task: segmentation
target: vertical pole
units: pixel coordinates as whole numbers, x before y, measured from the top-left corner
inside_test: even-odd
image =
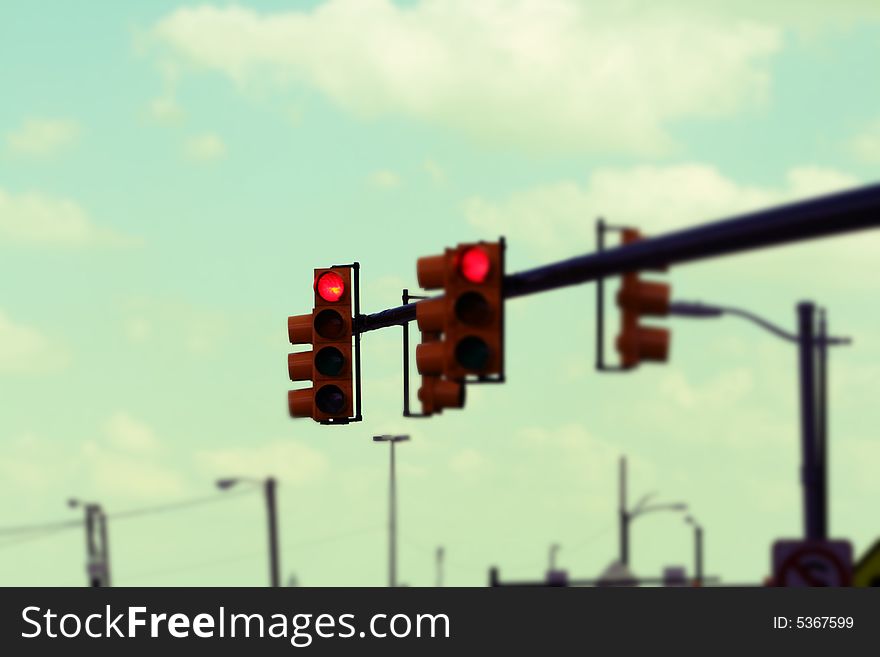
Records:
[[[619,464],[619,512],[620,534],[620,563],[624,565],[628,565],[629,559],[629,538],[628,534],[629,530],[629,519],[626,507],[626,456],[621,456]]]
[[[802,438],[802,468],[801,475],[803,487],[805,535],[806,540],[821,540],[820,514],[818,493],[817,448],[815,359],[814,324],[815,306],[809,302],[801,302],[797,307],[799,323],[800,387]]]
[[[396,587],[396,496],[395,473],[395,441],[393,437],[390,440],[390,493],[389,498],[390,502],[389,515],[389,587]]]
[[[596,314],[596,370],[604,370],[604,279],[600,277],[596,282],[597,307]],[[605,226],[603,218],[597,219],[596,229],[597,251],[601,253],[604,249],[604,238]]]
[[[84,504],[87,557],[86,569],[87,571],[87,580],[90,587],[101,587],[101,581],[94,571],[94,566],[98,560],[97,546],[95,539],[95,532],[96,506],[92,504]]]
[[[408,366],[409,338],[408,322],[402,323],[403,337],[403,383],[404,405],[403,415],[407,418],[410,414],[409,385],[409,370]],[[402,302],[404,306],[408,304],[409,298],[408,289],[403,289],[402,294]]]
[[[279,569],[278,546],[277,523],[276,488],[277,483],[274,477],[268,477],[264,482],[264,491],[267,510],[268,524],[269,557],[270,567],[270,587],[279,587]]]
[[[111,575],[109,555],[109,548],[107,524],[107,520],[106,515],[103,510],[98,507],[96,510],[98,517],[99,524],[100,552],[101,558],[103,565],[103,570],[102,585],[107,587],[111,586]]]
[[[436,568],[437,566],[436,585],[438,587],[443,587],[443,570],[444,548],[441,546],[439,546],[436,551]]]
[[[818,529],[819,538],[825,540],[828,536],[828,460],[827,437],[828,424],[827,399],[827,326],[825,309],[820,309],[819,314],[819,329],[817,339],[817,424],[816,453],[817,465]]]
[[[695,564],[696,579],[698,587],[703,585],[703,528],[699,525],[695,525],[695,541],[696,543]]]

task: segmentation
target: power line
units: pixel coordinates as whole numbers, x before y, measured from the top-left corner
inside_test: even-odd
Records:
[[[224,492],[219,494],[147,507],[136,508],[110,514],[108,514],[108,518],[117,520],[122,519],[126,519],[143,515],[150,515],[176,511],[185,508],[218,502],[240,496],[253,493],[255,489],[244,488],[237,491]]]
[[[139,572],[122,578],[128,580],[136,580],[185,572],[261,557],[266,553],[262,551],[253,551],[246,553],[242,553],[208,561],[201,560],[197,563],[192,563],[170,568]],[[281,551],[285,553],[308,546],[323,544],[358,535],[384,530],[384,526],[372,526],[330,535],[289,544]]]
[[[136,508],[110,514],[106,517],[112,519],[126,519],[143,515],[158,514],[225,500],[252,493],[251,489],[243,488],[243,489],[205,497],[195,498],[153,506]],[[0,537],[27,534],[39,532],[72,528],[82,526],[84,522],[81,518],[36,524],[4,527],[0,527]]]

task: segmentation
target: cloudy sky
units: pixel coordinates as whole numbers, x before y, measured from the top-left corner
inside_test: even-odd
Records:
[[[0,484],[0,584],[77,585],[84,583],[82,529],[21,533],[9,528],[77,519],[66,499],[98,500],[110,514],[210,496],[218,476],[278,477],[283,572],[305,585],[384,585],[388,447],[371,443],[374,433],[410,433],[413,441],[399,448],[400,580],[416,586],[433,584],[435,547],[445,545],[447,584],[483,585],[492,564],[509,578],[541,578],[551,543],[560,543],[559,564],[575,576],[594,577],[616,557],[616,467],[622,453],[630,459],[631,498],[657,490],[657,501],[686,501],[706,530],[706,569],[728,582],[757,582],[769,573],[771,541],[801,532],[796,350],[738,319],[668,322],[673,334],[670,362],[620,377],[593,372],[593,288],[589,285],[511,301],[508,307],[508,384],[470,390],[466,409],[426,421],[401,418],[400,328],[373,332],[364,337],[364,423],[328,428],[286,415],[286,316],[310,311],[312,268],[360,260],[366,313],[399,305],[401,287],[415,287],[415,260],[462,241],[507,236],[510,272],[593,250],[593,220],[600,215],[653,233],[880,180],[880,6],[873,0],[831,3],[741,2],[734,11],[691,0],[611,3],[568,0],[326,0],[319,2],[262,1],[234,4],[92,2],[84,5],[5,2],[0,9]],[[831,532],[863,550],[877,537],[880,318],[875,299],[880,233],[866,233],[679,267],[667,273],[675,298],[739,305],[792,328],[799,299],[826,305],[833,332],[853,336],[854,346],[833,350],[831,366]],[[257,489],[200,506],[110,520],[114,581],[120,585],[259,585],[266,581],[264,514]],[[692,530],[674,513],[641,517],[632,530],[632,565],[637,574],[657,576],[666,565],[692,566]]]

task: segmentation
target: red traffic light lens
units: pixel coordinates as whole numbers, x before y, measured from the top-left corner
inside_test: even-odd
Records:
[[[477,247],[470,247],[462,254],[459,269],[463,277],[467,280],[473,283],[484,283],[488,277],[491,265],[489,256],[484,249]]]
[[[345,283],[341,275],[334,271],[327,271],[320,275],[316,281],[315,288],[320,297],[325,301],[330,302],[336,302],[342,297],[345,291]]]

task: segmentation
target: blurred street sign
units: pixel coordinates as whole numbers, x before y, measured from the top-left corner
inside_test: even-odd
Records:
[[[874,545],[865,552],[854,567],[853,576],[853,586],[860,587],[880,587],[880,539]]]
[[[852,581],[852,544],[845,540],[816,541],[804,540],[778,540],[772,546],[773,579],[775,586],[794,587],[834,587],[849,586]]]

